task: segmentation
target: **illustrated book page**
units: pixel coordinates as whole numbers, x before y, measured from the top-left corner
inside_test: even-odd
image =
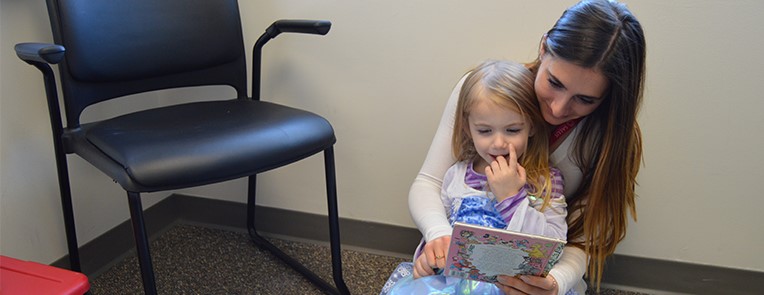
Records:
[[[456,222],[454,226],[448,253],[445,275],[488,282],[496,282],[496,275],[531,275],[545,277],[560,257],[566,242],[562,240],[541,236]]]

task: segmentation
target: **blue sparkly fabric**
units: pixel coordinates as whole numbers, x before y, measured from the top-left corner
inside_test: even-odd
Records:
[[[497,203],[495,199],[490,199],[484,196],[476,195],[478,196],[468,196],[463,198],[460,206],[452,215],[454,217],[451,223],[453,225],[454,222],[459,222],[495,228],[506,228],[507,224],[503,219],[498,211],[495,207]]]
[[[413,263],[407,262],[399,265],[383,288],[380,295],[401,295],[424,294],[428,295],[455,294],[475,294],[496,295],[503,294],[495,285],[487,283],[462,279],[454,277],[450,277],[442,275],[433,275],[413,280]],[[392,278],[397,278],[397,282]]]
[[[503,294],[494,284],[446,276],[438,274],[413,280],[413,263],[407,262],[399,265],[385,284],[380,295],[440,294]],[[476,195],[464,197],[459,208],[452,213],[451,223],[460,222],[496,228],[506,228],[507,224],[502,218],[499,212],[495,209],[496,201],[485,196]]]

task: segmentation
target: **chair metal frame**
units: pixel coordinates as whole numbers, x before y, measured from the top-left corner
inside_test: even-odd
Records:
[[[55,75],[50,65],[64,63],[64,68],[58,66],[61,72],[65,71],[66,48],[62,45],[43,43],[18,43],[15,48],[18,57],[41,71],[43,78],[51,125],[62,209],[67,240],[68,256],[71,270],[81,271],[80,256],[78,246],[67,160],[67,154],[73,153],[66,140],[72,128],[79,128],[79,118],[67,118],[68,123],[65,128],[62,122],[62,112],[60,107]],[[251,238],[255,245],[272,253],[301,274],[327,294],[350,294],[342,275],[340,238],[334,152],[332,144],[323,149],[328,210],[330,247],[335,287],[261,236],[258,232],[255,221],[256,209],[256,177],[258,173],[289,164],[284,164],[274,167],[264,167],[248,176],[247,219],[247,227]],[[144,218],[139,189],[131,189],[131,180],[116,180],[127,192],[131,220],[145,294],[157,294],[156,285],[149,247],[149,241]],[[301,20],[278,20],[266,29],[254,46],[252,60],[252,92],[251,99],[259,101],[262,48],[269,41],[281,33],[302,33],[324,35],[330,30],[331,23],[327,21]],[[53,31],[60,30],[58,10],[61,0],[47,0]]]

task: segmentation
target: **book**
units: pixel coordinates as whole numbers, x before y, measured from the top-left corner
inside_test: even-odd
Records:
[[[497,281],[497,275],[506,275],[510,276],[523,275],[529,275],[545,277],[561,255],[566,241],[542,236],[457,222],[454,226],[446,262],[445,275],[493,283]]]

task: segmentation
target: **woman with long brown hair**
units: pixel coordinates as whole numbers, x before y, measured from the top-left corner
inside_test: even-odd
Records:
[[[566,10],[553,27],[542,36],[538,59],[527,66],[535,75],[535,91],[544,120],[550,125],[550,164],[561,171],[565,182],[564,190],[568,205],[568,243],[561,259],[546,278],[534,277],[501,277],[498,287],[507,294],[563,294],[567,292],[584,294],[586,287],[582,279],[585,273],[591,285],[600,286],[605,258],[613,253],[618,243],[624,238],[629,214],[636,219],[635,202],[636,178],[642,156],[641,134],[637,120],[643,94],[646,51],[644,33],[639,22],[624,4],[606,0],[584,0]],[[451,230],[445,212],[434,214],[430,204],[437,204],[445,171],[455,162],[450,148],[457,99],[461,85],[460,81],[448,103],[424,164],[412,186],[409,195],[409,205],[413,219],[422,233],[426,242],[422,254],[431,268],[444,268],[444,261],[435,259],[447,252]],[[431,275],[429,270],[418,276]]]

